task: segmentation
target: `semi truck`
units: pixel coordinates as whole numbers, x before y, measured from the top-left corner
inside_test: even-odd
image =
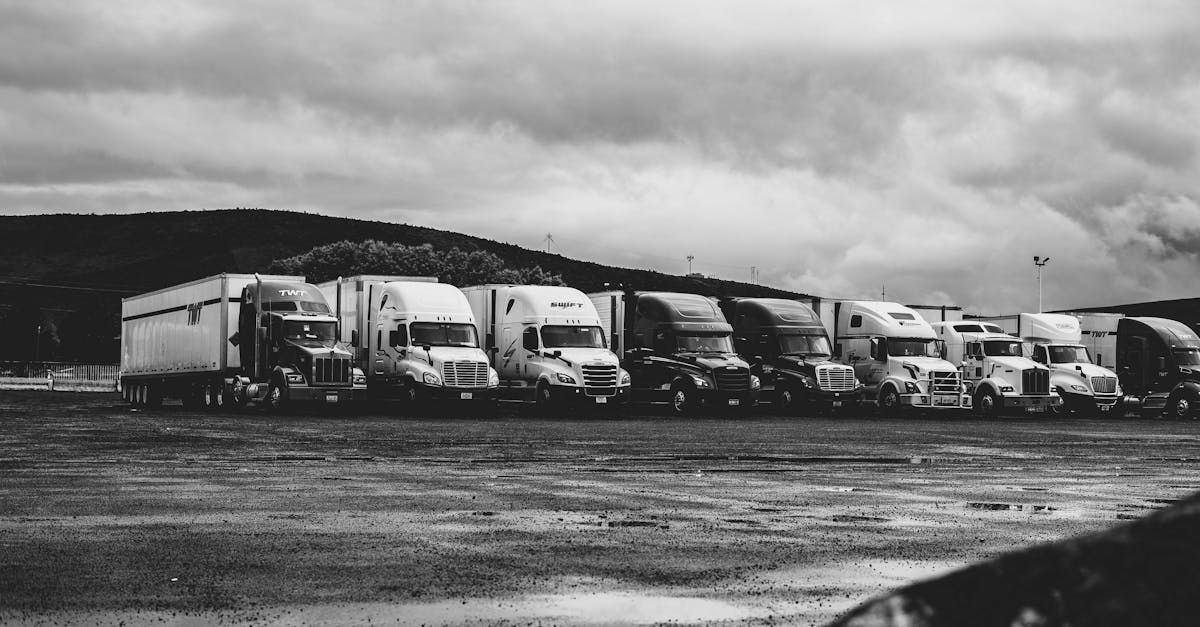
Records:
[[[591,301],[580,291],[570,287],[497,284],[468,287],[463,289],[473,315],[477,331],[498,375],[501,398],[522,401],[533,401],[546,408],[566,403],[595,406],[621,404],[630,400],[630,376],[620,365],[618,358],[608,347],[600,319]]]
[[[996,324],[977,321],[941,322],[931,325],[938,338],[943,341],[944,358],[959,365],[963,379],[971,393],[974,407],[981,415],[992,416],[1006,409],[1019,409],[1029,412],[1044,412],[1060,406],[1063,399],[1051,388],[1049,368],[1024,356],[1023,343],[1021,339],[1006,333]]]
[[[1062,400],[1061,405],[1054,405],[1051,409],[1088,414],[1111,413],[1123,396],[1116,373],[1093,363],[1088,347],[1083,344],[1083,334],[1080,318],[1072,315],[1052,313],[1022,313],[1015,315],[978,318],[977,322],[997,325],[1005,333],[1018,337],[1027,344],[1026,349],[1033,360],[1050,368],[1050,384]]]
[[[881,301],[837,301],[833,304],[834,357],[838,362],[852,367],[858,380],[865,386],[864,397],[866,401],[876,403],[883,415],[894,415],[906,409],[935,410],[959,410],[971,408],[972,400],[963,383],[958,368],[942,358],[944,346],[930,325],[918,312],[897,303]]]
[[[699,295],[667,292],[638,292],[630,290],[611,290],[587,295],[598,314],[604,332],[632,377],[635,395],[649,402],[666,401],[674,413],[687,415],[702,407],[752,407],[757,403],[760,379],[751,373],[749,364],[737,355],[732,342],[732,329],[713,300]]]
[[[159,406],[164,398],[180,398],[186,406],[217,408],[255,403],[276,411],[292,401],[309,401],[337,405],[361,399],[366,391],[365,374],[353,366],[351,352],[338,342],[337,322],[319,289],[300,276],[224,273],[122,300],[120,385],[124,398],[136,407]]]
[[[461,401],[486,402],[493,399],[500,383],[498,374],[490,365],[487,354],[481,349],[474,315],[464,294],[454,286],[437,282],[436,277],[416,277],[360,275],[325,282],[319,286],[340,321],[340,339],[353,347],[356,366],[364,372],[371,399],[402,399],[411,407],[418,407],[430,401]]]
[[[1200,337],[1186,325],[1175,320],[1153,317],[1125,317],[1118,320],[1116,348],[1116,364],[1121,388],[1140,405],[1143,417],[1164,414],[1172,419],[1195,418],[1200,414]]]
[[[826,330],[812,308],[798,301],[768,298],[724,298],[719,303],[720,309],[733,329],[734,346],[740,356],[750,364],[751,372],[761,380],[760,398],[772,400],[777,411],[791,413],[801,409],[832,409],[856,407],[862,400],[864,387],[856,377],[852,367],[831,361],[833,350]]]

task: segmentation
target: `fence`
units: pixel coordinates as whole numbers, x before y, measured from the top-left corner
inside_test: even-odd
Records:
[[[114,364],[78,364],[51,362],[0,362],[0,390],[44,389],[55,391],[116,391],[119,373],[119,366]]]

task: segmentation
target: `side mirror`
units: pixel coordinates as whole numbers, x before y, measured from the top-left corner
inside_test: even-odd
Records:
[[[428,344],[422,344],[421,347],[427,353],[431,351],[432,345]]]
[[[353,347],[359,347],[359,333],[357,329],[351,330],[350,345]]]
[[[870,345],[869,354],[872,360],[880,360],[880,342],[878,338],[872,338],[870,341]]]
[[[561,350],[555,350],[551,352],[551,356],[555,358],[559,358],[562,354]]]

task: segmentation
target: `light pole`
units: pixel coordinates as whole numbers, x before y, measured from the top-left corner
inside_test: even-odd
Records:
[[[1037,269],[1038,295],[1038,313],[1042,312],[1043,305],[1042,296],[1042,269],[1050,259],[1049,257],[1042,258],[1036,254],[1033,258],[1034,263]]]
[[[40,338],[42,329],[42,325],[37,325],[37,331],[35,337],[35,362],[40,361]]]

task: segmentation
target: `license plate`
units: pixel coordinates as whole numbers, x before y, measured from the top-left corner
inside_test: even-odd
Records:
[[[957,405],[957,398],[952,396],[934,396],[934,404],[940,406],[952,406]]]
[[[836,408],[840,408],[842,405],[842,401],[833,401],[832,403],[832,407]]]
[[[1112,408],[1112,406],[1108,405],[1104,405],[1100,406],[1100,411],[1103,412],[1109,412]]]
[[[1045,407],[1041,406],[1033,406],[1028,408],[1027,406],[1026,411],[1030,413],[1041,413],[1045,411]]]
[[[731,406],[736,406],[740,405],[740,399],[732,398],[734,399],[728,399],[728,405]]]
[[[339,396],[334,393],[330,393],[325,395],[325,403],[335,404],[339,402]]]
[[[608,399],[605,397],[596,397],[594,401],[598,404],[606,404]]]
[[[460,394],[460,399],[463,400],[470,400],[474,397],[472,392],[463,392],[461,393]]]

